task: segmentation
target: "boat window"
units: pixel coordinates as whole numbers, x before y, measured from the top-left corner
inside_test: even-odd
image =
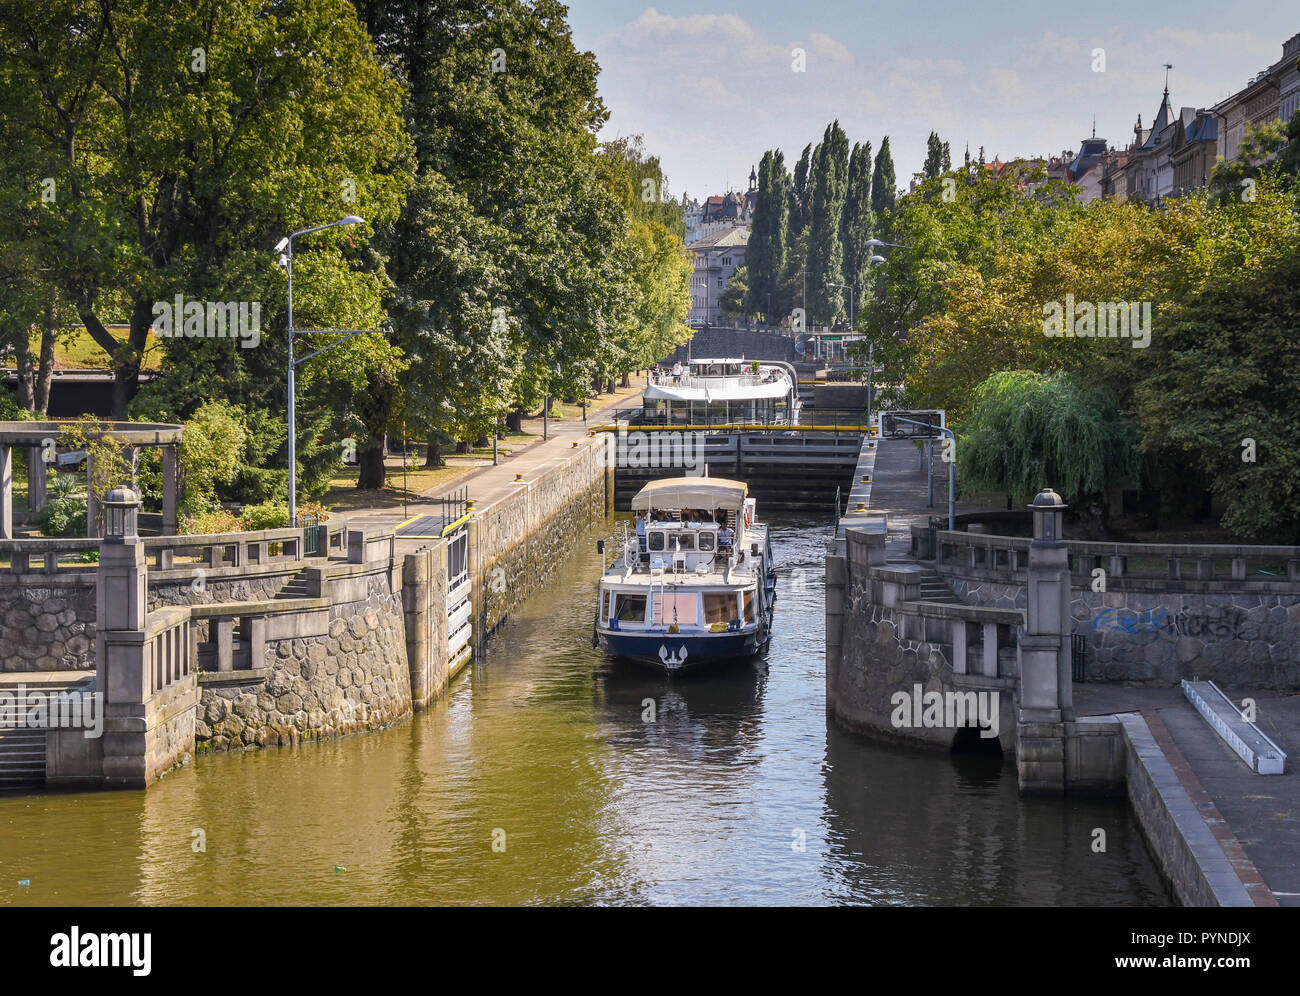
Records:
[[[712,551],[715,547],[715,533],[711,531],[701,531],[698,537],[699,550],[704,551]]]
[[[753,622],[755,617],[754,614],[754,591],[746,591],[744,594],[744,617],[746,622]]]
[[[674,534],[675,549],[679,551],[695,551],[695,536],[693,532],[682,531]]]
[[[607,622],[609,617],[609,605],[614,596],[612,592],[608,592],[601,599],[601,609],[600,618],[602,623]]]
[[[646,598],[645,594],[615,593],[615,617],[620,621],[645,622]]]
[[[648,550],[653,551],[663,551],[665,548],[665,533],[661,530],[652,530],[648,536]]]
[[[694,593],[655,592],[653,606],[653,623],[659,625],[696,625],[698,621],[698,595]]]
[[[721,593],[704,593],[703,600],[706,625],[720,622],[728,622],[737,618],[737,604],[735,592],[725,592]]]

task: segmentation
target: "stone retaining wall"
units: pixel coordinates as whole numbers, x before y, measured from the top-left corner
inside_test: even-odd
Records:
[[[95,574],[90,572],[85,574],[39,575],[0,575],[0,671],[9,672],[66,670],[93,670],[95,666]]]
[[[998,743],[1007,757],[1014,755],[1016,718],[1016,667],[1014,658],[999,661],[997,676],[955,672],[949,658],[951,645],[905,635],[904,610],[875,577],[874,558],[884,565],[884,535],[869,536],[857,530],[848,530],[844,556],[827,555],[827,636],[826,706],[828,717],[856,732],[943,749],[952,749],[959,732],[952,728],[894,724],[894,694],[902,691],[913,696],[917,685],[924,693],[979,692],[998,696]],[[832,651],[831,640],[838,636],[840,644]],[[922,620],[913,614],[913,626]]]
[[[1071,614],[1074,632],[1086,638],[1086,680],[1128,682],[1171,686],[1198,676],[1224,684],[1271,689],[1300,688],[1300,601],[1293,595],[1273,593],[1203,593],[1184,591],[1159,592],[1128,590],[1094,592],[1087,588],[1072,588]],[[959,599],[973,604],[1023,609],[1027,603],[1024,585],[972,579],[946,568],[941,571]]]
[[[330,604],[328,630],[324,635],[267,640],[262,665],[245,672],[204,673],[200,678],[202,693],[195,733],[200,750],[289,744],[384,726],[411,715],[412,700],[405,630],[400,592],[392,591],[388,564],[378,564],[368,574],[360,597]]]
[[[474,558],[476,627],[479,640],[492,632],[531,595],[545,588],[548,580],[566,558],[574,542],[585,533],[592,522],[604,516],[609,496],[604,437],[583,441],[571,455],[529,481],[520,484],[518,492],[487,507],[471,522],[470,543]]]

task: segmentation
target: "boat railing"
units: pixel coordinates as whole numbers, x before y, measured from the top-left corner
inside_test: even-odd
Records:
[[[729,386],[746,387],[761,386],[790,379],[784,370],[777,368],[770,368],[760,373],[746,372],[738,374],[702,374],[684,373],[677,375],[670,373],[652,374],[650,383],[654,385],[688,388],[697,387],[725,387]]]

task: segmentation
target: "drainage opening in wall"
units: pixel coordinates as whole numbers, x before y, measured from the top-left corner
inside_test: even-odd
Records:
[[[995,736],[981,736],[982,732],[987,732],[989,728],[985,726],[978,727],[972,726],[958,727],[955,733],[951,747],[952,754],[969,754],[992,755],[1001,758],[1002,750],[999,738]]]

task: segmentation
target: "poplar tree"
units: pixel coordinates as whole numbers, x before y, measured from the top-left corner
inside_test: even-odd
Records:
[[[874,217],[871,206],[872,147],[870,141],[855,145],[850,161],[847,192],[841,227],[841,236],[844,254],[844,282],[856,288],[855,292],[860,299],[865,293],[868,263],[873,252],[863,245],[874,233]],[[859,299],[856,310],[859,315],[862,310],[862,301]]]
[[[810,143],[805,146],[793,172],[793,179],[789,194],[789,221],[788,228],[791,240],[795,239],[804,232],[808,221],[809,191],[809,177],[813,145]]]
[[[896,173],[890,149],[889,137],[885,136],[875,160],[871,197],[871,206],[878,220],[887,212],[893,214],[896,198]]]
[[[815,152],[810,176],[809,245],[807,267],[810,311],[822,322],[832,322],[844,309],[845,295],[842,288],[830,285],[842,282],[844,257],[840,234],[840,227],[848,186],[848,139],[837,120],[826,127],[822,143]]]
[[[775,309],[780,303],[779,286],[786,262],[789,218],[789,177],[781,150],[770,150],[764,153],[759,167],[757,200],[746,257],[749,285],[744,309],[751,313],[762,312],[769,323],[773,322]]]
[[[943,162],[944,156],[944,147],[935,131],[931,131],[927,141],[927,154],[923,168],[924,175],[928,179],[936,179],[944,170]]]

